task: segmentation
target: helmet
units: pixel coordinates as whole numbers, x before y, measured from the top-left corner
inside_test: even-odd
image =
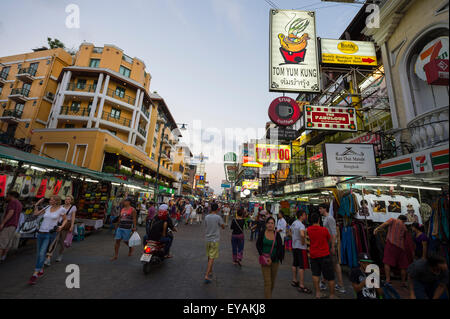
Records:
[[[168,205],[164,204],[163,204],[159,206],[158,217],[160,220],[167,220],[168,214]]]

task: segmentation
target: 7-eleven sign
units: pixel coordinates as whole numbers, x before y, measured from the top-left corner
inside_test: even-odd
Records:
[[[424,173],[428,173],[433,171],[433,168],[430,156],[430,154],[422,154],[424,155],[415,156],[411,159],[413,159],[413,163],[414,171],[417,174]]]

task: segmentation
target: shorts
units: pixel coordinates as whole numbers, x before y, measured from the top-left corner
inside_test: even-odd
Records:
[[[219,242],[207,242],[206,247],[207,257],[211,259],[217,259],[219,256]]]
[[[5,250],[10,248],[13,242],[15,236],[16,228],[15,226],[9,226],[5,228],[3,228],[0,232],[0,249]]]
[[[131,236],[132,230],[130,229],[125,229],[118,227],[120,228],[117,228],[115,236],[115,239],[118,240],[122,239],[123,241],[128,242]]]
[[[294,248],[293,251],[293,267],[297,267],[301,269],[308,269],[310,268],[309,263],[307,252],[307,250],[303,249]]]
[[[318,277],[323,276],[325,280],[330,281],[334,280],[334,269],[332,261],[330,255],[327,256],[318,258],[311,258],[310,263],[311,261],[311,265],[312,275]]]
[[[406,252],[402,249],[394,245],[388,241],[386,241],[386,246],[385,244],[384,252],[383,263],[388,265],[392,267],[397,267],[401,269],[407,269],[409,265],[408,258]]]

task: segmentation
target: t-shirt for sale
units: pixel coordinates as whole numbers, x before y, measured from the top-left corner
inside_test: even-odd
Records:
[[[19,223],[20,215],[21,212],[23,207],[19,200],[15,199],[12,199],[12,200],[8,202],[6,213],[4,216],[6,217],[6,215],[9,211],[13,210],[14,212],[10,219],[5,223],[4,228],[13,226],[17,228]]]
[[[307,248],[306,239],[304,245],[302,244],[301,239],[300,231],[304,230],[305,232],[306,228],[300,220],[297,220],[292,223],[291,227],[292,239],[292,248],[297,249],[301,249],[306,250]]]
[[[365,273],[359,268],[353,268],[351,272],[350,277],[350,281],[353,283],[359,284],[364,281],[365,282],[367,277]],[[357,293],[357,299],[377,299],[377,295],[376,290],[375,288],[367,288],[365,285],[362,290],[358,292]]]
[[[221,225],[225,225],[224,224],[222,217],[216,214],[210,214],[205,217],[205,222],[204,220],[206,232],[205,234],[206,240],[208,242],[218,242],[220,239],[220,229]]]
[[[281,230],[280,234],[283,239],[286,236],[286,232],[287,224],[285,219],[284,218],[277,220],[277,225],[276,229],[279,230]]]
[[[307,232],[310,239],[310,257],[314,259],[324,257],[330,255],[329,242],[331,238],[330,234],[326,228],[318,225],[314,225],[307,228]]]

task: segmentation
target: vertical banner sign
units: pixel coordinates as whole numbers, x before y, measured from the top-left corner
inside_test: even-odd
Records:
[[[291,10],[270,10],[270,64],[269,91],[296,92],[320,92],[320,76],[316,35],[315,12]]]

